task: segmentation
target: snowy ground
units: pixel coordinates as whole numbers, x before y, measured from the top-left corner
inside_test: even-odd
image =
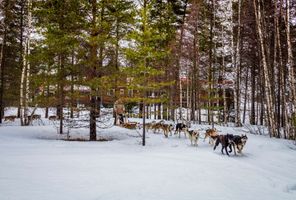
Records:
[[[248,134],[249,139],[242,155],[229,157],[221,154],[219,146],[215,152],[207,142],[199,141],[199,147],[192,147],[188,139],[173,136],[166,139],[163,135],[149,133],[147,137],[147,146],[143,147],[136,131],[115,127],[108,129],[99,130],[99,137],[108,137],[114,140],[107,142],[72,142],[60,140],[55,127],[50,124],[39,126],[20,127],[9,123],[0,127],[0,200],[125,200],[189,200],[193,199],[212,200],[289,200],[296,200],[296,150],[294,145],[289,141],[282,140]],[[217,127],[223,133],[242,134],[241,129]],[[88,134],[88,129],[78,129],[73,131],[72,136],[84,136]],[[194,126],[200,130],[203,135],[206,126]]]

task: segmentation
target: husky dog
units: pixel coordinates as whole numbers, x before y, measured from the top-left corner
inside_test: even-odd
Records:
[[[197,130],[186,130],[187,133],[191,142],[191,145],[198,146],[197,141],[198,143],[199,133]]]
[[[168,134],[169,132],[171,136],[172,135],[171,131],[173,130],[173,125],[171,124],[161,124],[160,127],[160,129],[162,129],[164,134],[166,138],[168,138]]]
[[[234,135],[233,138],[231,145],[229,146],[230,150],[229,152],[231,153],[232,151],[232,145],[234,149],[234,153],[236,156],[236,148],[238,149],[238,153],[242,153],[242,150],[246,143],[248,139],[248,137],[247,136],[242,134],[241,136],[237,135]]]
[[[121,126],[128,129],[136,129],[136,128],[138,125],[139,124],[135,122],[131,122],[129,123],[125,123]]]
[[[58,117],[54,115],[51,116],[50,115],[48,119],[52,121],[54,121],[58,119]]]
[[[178,123],[176,126],[176,129],[174,134],[180,133],[179,134],[179,139],[181,135],[181,131],[183,131],[186,139],[186,131],[188,130],[188,126],[182,123]]]
[[[223,149],[225,149],[227,155],[229,156],[229,152],[228,154],[227,147],[228,147],[232,145],[234,136],[231,134],[227,134],[225,135],[218,135],[218,136],[215,143],[214,150],[216,149],[216,148],[219,144],[220,142],[222,146],[221,152],[223,153],[221,154],[225,154],[223,152]]]
[[[145,124],[145,128],[147,131],[148,133],[150,129],[151,130],[152,130],[154,125],[155,125],[156,122],[154,121],[150,122],[152,123],[147,123]]]
[[[212,145],[213,145],[218,136],[217,130],[214,128],[212,129],[207,129],[205,134],[204,141],[209,137],[209,144]]]
[[[153,123],[152,128],[153,132],[156,133],[156,132],[159,133],[159,131],[163,128],[161,128],[163,124],[159,122],[154,124]]]
[[[10,121],[14,122],[17,117],[18,116],[12,115],[8,116],[6,116],[4,117],[4,121]]]
[[[35,115],[28,116],[28,118],[30,121],[32,117],[32,120],[40,120],[41,119],[41,115],[33,114]]]

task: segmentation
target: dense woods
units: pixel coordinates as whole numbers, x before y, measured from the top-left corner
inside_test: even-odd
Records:
[[[101,106],[111,107],[117,99],[122,98],[127,105],[139,106],[139,117],[179,121],[186,120],[195,123],[224,124],[233,123],[237,126],[258,125],[267,126],[271,137],[296,139],[296,82],[295,78],[296,48],[296,1],[288,0],[106,0],[1,0],[0,10],[0,124],[4,116],[4,109],[10,106],[18,107],[22,125],[28,125],[30,121],[28,107],[44,107],[47,111],[45,117],[48,117],[48,109],[55,106],[60,123],[59,133],[63,133],[63,120],[67,117],[74,117],[73,112],[82,105],[89,111],[90,140],[96,140],[96,120],[100,115]],[[64,113],[65,107],[72,112],[69,116]]]

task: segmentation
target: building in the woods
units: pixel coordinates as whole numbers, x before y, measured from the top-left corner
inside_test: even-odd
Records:
[[[227,111],[228,110],[232,109],[234,105],[233,90],[233,81],[229,80],[220,80],[211,87],[215,89],[211,91],[215,93],[216,98],[210,100],[212,105],[212,106],[216,106],[223,107],[224,103],[223,94],[223,89],[225,89],[227,107]],[[131,90],[124,86],[119,86],[116,88],[114,88],[98,91],[97,95],[101,105],[105,107],[112,107],[115,101],[120,97],[133,97],[137,95],[137,91]],[[85,86],[78,86],[76,85],[71,88],[70,86],[65,86],[65,99],[66,103],[71,102],[75,104],[88,104],[90,97],[90,88]],[[190,81],[186,77],[182,77],[180,81],[182,85],[182,107],[186,108],[190,106],[191,102],[190,98],[191,94],[190,85]],[[201,80],[196,87],[199,87],[199,102],[201,107],[205,107],[209,102],[209,85],[206,80]],[[174,104],[178,108],[180,104],[180,87],[178,86],[175,91]],[[51,98],[55,96],[56,87],[51,86],[49,91]],[[147,95],[152,98],[156,98],[158,94],[151,92]],[[41,95],[44,91],[44,88],[40,87],[37,92]],[[75,94],[75,100],[71,99],[71,92]],[[126,82],[130,81],[128,78]]]

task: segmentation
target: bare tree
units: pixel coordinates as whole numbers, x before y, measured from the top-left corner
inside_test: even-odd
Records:
[[[290,22],[291,24],[290,17],[290,0],[286,0],[286,23],[285,21],[286,29],[286,33],[288,52],[287,69],[288,67],[288,77],[289,89],[291,93],[289,100],[290,104],[290,113],[292,120],[292,125],[293,129],[295,129],[293,122],[295,117],[296,96],[295,84],[296,84],[295,80],[294,63],[293,59],[292,48],[290,32]],[[295,130],[292,130],[294,132],[291,134],[295,134]]]
[[[25,46],[23,56],[23,62],[20,87],[20,111],[21,125],[29,125],[30,121],[28,118],[28,114],[29,110],[28,109],[29,105],[30,83],[30,69],[31,67],[29,59],[28,61],[28,57],[30,54],[31,41],[32,17],[32,4],[31,0],[27,0],[27,21],[26,32],[24,44]]]
[[[270,136],[274,136],[276,130],[274,116],[274,102],[272,96],[272,91],[270,75],[269,69],[267,61],[266,51],[265,42],[265,37],[263,31],[263,25],[262,12],[260,2],[261,4],[260,0],[253,0],[254,7],[256,19],[257,30],[260,44],[261,52],[261,56],[263,68],[264,82],[265,90],[264,88],[265,93],[265,97],[267,110],[267,115],[269,128],[270,132]]]

